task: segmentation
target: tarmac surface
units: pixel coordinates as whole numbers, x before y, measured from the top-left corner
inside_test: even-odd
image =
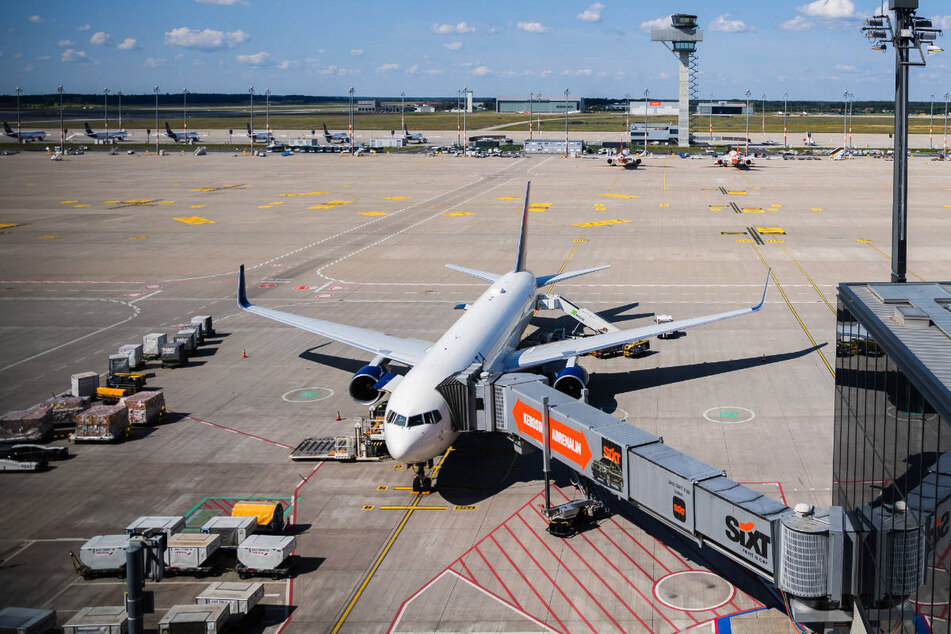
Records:
[[[294,579],[265,582],[265,609],[239,629],[258,632],[559,631],[709,632],[732,616],[733,632],[793,632],[778,597],[753,576],[638,515],[616,514],[569,541],[549,536],[537,511],[542,491],[540,457],[515,454],[506,438],[465,436],[441,459],[435,494],[415,497],[409,490],[412,472],[395,463],[292,463],[287,455],[303,438],[351,433],[353,421],[367,412],[346,395],[349,379],[369,358],[356,350],[237,310],[234,295],[238,264],[247,265],[250,300],[264,306],[433,341],[459,316],[451,307],[479,297],[484,285],[443,267],[446,262],[502,273],[514,262],[519,207],[527,179],[533,181],[528,263],[536,275],[609,263],[612,269],[557,285],[557,291],[623,325],[647,323],[655,313],[684,318],[754,305],[771,266],[772,280],[763,312],[687,331],[678,340],[652,340],[650,357],[581,360],[590,373],[591,404],[665,438],[665,442],[725,471],[731,478],[788,503],[830,504],[836,283],[889,279],[892,163],[873,159],[801,161],[761,160],[750,170],[714,167],[711,160],[655,156],[635,171],[608,167],[600,159],[309,155],[253,157],[228,153],[116,156],[94,153],[50,163],[45,153],[1,157],[4,184],[0,196],[0,411],[25,408],[68,389],[71,373],[107,370],[108,354],[150,332],[173,333],[194,314],[212,314],[217,332],[185,369],[146,368],[149,387],[162,387],[173,416],[117,445],[70,445],[71,458],[37,474],[3,474],[4,508],[0,524],[0,606],[54,607],[62,624],[85,605],[122,605],[124,582],[112,578],[85,581],[75,574],[68,554],[94,535],[119,533],[141,515],[186,515],[190,526],[244,498],[261,497],[285,501],[298,544]],[[909,279],[946,280],[951,261],[951,164],[910,159]],[[157,609],[145,619],[151,629],[172,605],[190,603],[209,581],[237,579],[231,572],[209,579],[180,576],[149,584]],[[548,330],[571,322],[542,312],[535,325]],[[561,472],[555,500],[579,495]]]

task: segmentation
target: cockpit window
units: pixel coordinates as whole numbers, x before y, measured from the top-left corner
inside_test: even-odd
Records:
[[[387,413],[386,420],[387,423],[393,423],[396,413],[392,410]]]
[[[437,410],[435,410],[425,413],[426,424],[435,424],[439,422],[442,418],[440,412]]]
[[[422,414],[418,414],[409,417],[409,422],[407,426],[412,427],[424,424],[424,417]]]
[[[404,427],[406,426],[407,421],[406,417],[401,414],[397,414],[394,419],[393,424],[397,426]]]

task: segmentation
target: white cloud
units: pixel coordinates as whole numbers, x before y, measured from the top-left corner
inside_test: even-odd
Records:
[[[410,67],[405,71],[409,74],[418,74],[419,70],[419,66],[418,65],[414,65]]]
[[[545,78],[550,77],[552,74],[552,70],[548,69],[550,70],[545,70],[540,73],[538,77]]]
[[[797,8],[799,12],[809,16],[827,18],[847,18],[855,16],[855,6],[851,0],[816,0],[808,4]]]
[[[590,69],[577,69],[575,70],[565,70],[560,73],[563,76],[591,76],[592,72]]]
[[[486,65],[482,65],[477,67],[471,71],[473,75],[478,76],[484,76],[489,74],[492,72]]]
[[[549,29],[541,24],[540,22],[523,22],[519,21],[516,26],[520,30],[532,33],[541,34],[549,33]]]
[[[44,20],[41,16],[37,15],[33,15],[28,18],[29,23],[30,22],[36,24],[40,24],[44,22]]]
[[[157,68],[168,64],[168,60],[164,58],[158,58],[148,57],[143,64],[145,68]]]
[[[207,4],[221,5],[232,6],[240,5],[245,6],[251,4],[245,0],[195,0],[196,3]]]
[[[670,16],[666,16],[647,21],[641,23],[640,28],[642,30],[648,31],[654,28],[663,28],[670,27],[672,24]]]
[[[755,31],[755,28],[740,20],[731,20],[729,12],[718,17],[709,24],[710,31],[717,31],[731,33],[750,32]]]
[[[471,27],[465,22],[461,22],[455,25],[434,23],[431,28],[434,33],[441,34],[451,34],[455,33],[462,34],[474,32],[475,28]]]
[[[935,16],[931,18],[934,27],[942,29],[946,31],[951,30],[951,14],[946,16]]]
[[[804,31],[812,29],[814,25],[802,16],[797,16],[779,25],[781,29],[789,31]]]
[[[179,46],[204,50],[213,50],[225,47],[233,47],[250,39],[249,35],[240,29],[229,32],[224,32],[207,28],[201,31],[185,27],[180,27],[165,33],[164,41],[166,45]]]
[[[463,48],[463,43],[458,41],[453,42],[442,45],[447,49],[453,51],[459,50],[459,49]]]
[[[297,60],[282,60],[281,62],[275,65],[275,68],[282,70],[292,70],[297,69],[301,67],[301,62]]]
[[[354,56],[359,56],[364,54],[364,49],[354,48],[355,49],[350,49],[350,54]]]
[[[139,48],[136,39],[132,38],[125,38],[122,42],[118,44],[118,49],[123,50],[135,50]]]
[[[664,80],[670,79],[671,77],[670,73],[664,72],[660,72],[654,76],[655,79]]]
[[[92,35],[90,39],[90,43],[96,45],[111,45],[112,41],[111,37],[108,33],[102,32],[97,32]]]
[[[385,63],[376,68],[375,72],[380,73],[386,73],[399,70],[401,68],[399,64],[395,63]]]
[[[440,75],[444,72],[440,69],[427,69],[423,71],[423,73],[429,75]]]
[[[42,55],[44,56],[39,56],[35,59],[38,61],[44,61],[42,62],[48,61],[51,59],[51,55]]]
[[[595,2],[584,11],[576,16],[578,20],[589,22],[599,22],[601,19],[601,12],[606,6],[600,2]]]
[[[68,40],[61,40],[57,42],[57,45],[61,47],[70,47],[75,45],[75,42],[67,39]]]
[[[92,27],[88,24],[87,24],[77,27],[78,32],[79,31],[89,31]]]
[[[836,64],[834,69],[838,71],[849,72],[855,72],[858,70],[856,66],[849,64]]]
[[[65,63],[87,63],[91,61],[86,52],[69,48],[61,53],[61,61]]]
[[[33,71],[35,67],[33,63],[29,63],[23,67],[23,71],[27,72],[31,72]]]
[[[236,60],[240,63],[255,66],[261,66],[269,63],[271,58],[270,54],[263,51],[261,51],[255,54],[241,55],[236,56]]]

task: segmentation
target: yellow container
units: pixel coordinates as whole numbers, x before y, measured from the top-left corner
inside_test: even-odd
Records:
[[[282,503],[273,501],[242,501],[235,504],[232,509],[232,517],[245,516],[251,516],[256,518],[259,527],[265,527],[274,531],[279,531],[283,530],[284,521],[283,516],[283,507]]]

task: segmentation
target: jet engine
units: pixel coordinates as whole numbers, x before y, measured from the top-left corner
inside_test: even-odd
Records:
[[[752,159],[746,158],[744,161],[745,165],[748,166],[752,165],[753,162]]]
[[[576,399],[580,399],[584,388],[586,387],[588,380],[588,373],[580,366],[575,365],[573,366],[567,366],[558,373],[553,384],[555,389]]]
[[[357,403],[363,405],[371,405],[379,401],[382,396],[382,391],[373,388],[386,373],[386,368],[381,365],[369,365],[360,369],[352,378],[349,384],[349,393],[352,399]]]

